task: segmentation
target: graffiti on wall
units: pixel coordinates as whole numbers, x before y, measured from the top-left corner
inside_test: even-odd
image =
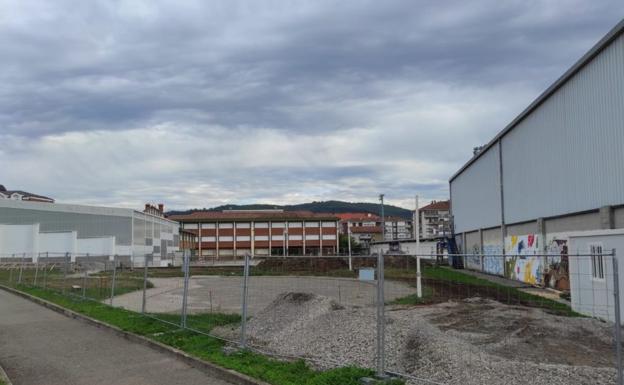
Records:
[[[481,262],[481,258],[480,254],[481,254],[479,245],[474,244],[469,248],[468,253],[465,257],[466,268],[480,271],[482,267]]]
[[[504,274],[504,258],[502,257],[503,251],[502,247],[498,243],[493,245],[484,245],[483,248],[484,257],[483,258],[483,271],[487,273],[492,274],[503,276]]]
[[[546,268],[544,274],[544,284],[549,287],[561,290],[569,290],[570,286],[569,281],[568,245],[568,241],[566,238],[558,237],[553,237],[549,242],[547,246]]]
[[[506,268],[506,276],[509,278],[531,284],[542,284],[544,276],[543,273],[543,258],[535,255],[540,253],[540,236],[535,234],[517,236],[509,236],[505,238],[505,249],[507,256],[505,260]]]

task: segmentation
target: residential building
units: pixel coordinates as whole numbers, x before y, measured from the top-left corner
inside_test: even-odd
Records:
[[[194,253],[201,259],[224,259],[241,257],[248,253],[257,256],[284,255],[335,255],[338,251],[338,218],[331,214],[321,214],[303,211],[263,210],[225,210],[223,211],[204,211],[181,215],[173,215],[168,218],[180,222],[183,230],[197,235],[198,242]]]
[[[409,239],[414,237],[413,228],[413,222],[411,219],[407,219],[399,217],[389,216],[385,216],[385,225],[384,240],[400,240]]]
[[[151,266],[167,266],[173,259],[179,245],[178,223],[163,217],[130,209],[51,203],[4,199],[0,199],[0,258],[20,256],[35,262],[39,257],[56,258],[64,258],[67,254],[73,262],[78,257],[98,258],[104,260],[112,260],[116,257],[118,261],[136,266],[143,266],[146,255]]]
[[[54,199],[48,197],[27,192],[19,190],[8,190],[2,185],[0,185],[0,199],[7,199],[23,201],[38,202],[54,203]]]
[[[379,241],[382,237],[381,218],[375,214],[367,213],[339,213],[335,215],[340,219],[340,233],[344,235],[350,234],[353,240],[364,248],[368,248],[371,241]]]
[[[450,201],[434,201],[423,207],[419,208],[419,234],[420,238],[430,240],[443,238],[451,235],[450,218]]]
[[[552,286],[564,290],[569,288],[567,260],[570,233],[603,229],[624,228],[624,138],[622,101],[624,96],[624,25],[623,20],[487,144],[450,178],[451,208],[457,245],[466,253],[486,255],[465,258],[464,264],[467,268],[481,270],[534,284]],[[557,258],[547,258],[533,255],[546,253],[561,255]]]

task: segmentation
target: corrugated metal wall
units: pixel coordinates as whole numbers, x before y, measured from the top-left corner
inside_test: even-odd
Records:
[[[456,233],[481,228],[493,227],[501,224],[500,201],[498,144],[493,146],[461,174],[452,181],[450,186],[455,229]]]
[[[514,128],[501,137],[503,171],[505,223],[509,224],[597,209],[602,206],[624,204],[624,86],[624,35],[621,35]],[[452,207],[456,233],[500,225],[500,212],[498,148],[498,142],[451,182]]]
[[[116,240],[116,245],[131,245],[131,218],[121,216],[101,215],[61,212],[0,207],[0,223],[13,225],[20,224],[31,224],[40,223],[40,232],[50,232],[77,231],[78,238],[109,236],[114,236]]]
[[[620,37],[589,63],[521,123],[502,138],[502,146],[505,216],[506,223],[511,223],[593,209],[606,205],[624,204],[624,82],[624,35]]]

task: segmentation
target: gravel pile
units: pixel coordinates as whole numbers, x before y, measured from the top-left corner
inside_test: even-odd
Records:
[[[388,370],[404,373],[441,384],[484,385],[528,384],[535,385],[614,384],[616,371],[612,367],[611,337],[608,325],[595,320],[554,316],[537,309],[529,309],[504,305],[491,300],[469,299],[432,306],[412,307],[390,306],[386,308],[386,364]],[[376,330],[375,307],[345,308],[328,298],[308,293],[284,293],[249,321],[247,327],[250,343],[280,354],[293,355],[322,360],[328,363],[325,367],[349,364],[375,368],[375,346]],[[221,328],[214,331],[230,338],[237,335],[238,331]],[[583,345],[584,339],[597,342],[589,346]],[[565,364],[571,354],[573,365]],[[410,381],[411,384],[427,384],[422,381]]]

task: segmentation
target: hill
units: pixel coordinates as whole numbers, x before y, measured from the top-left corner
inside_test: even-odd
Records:
[[[193,209],[182,211],[171,211],[167,213],[168,215],[181,214],[188,214],[198,211],[220,211],[229,209],[238,210],[282,209],[285,211],[298,211],[303,210],[318,213],[334,213],[357,212],[365,212],[380,215],[380,205],[377,203],[359,202],[327,201],[318,202],[314,202],[291,205],[252,204],[244,205],[224,205],[208,209]],[[413,211],[396,206],[385,204],[384,211],[386,216],[394,216],[411,219]]]

